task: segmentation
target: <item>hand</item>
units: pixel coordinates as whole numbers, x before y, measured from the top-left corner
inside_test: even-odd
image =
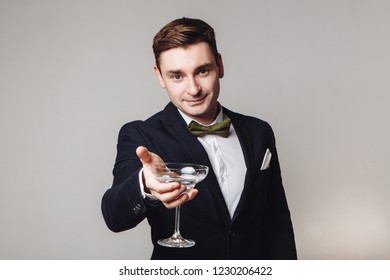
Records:
[[[167,183],[162,183],[155,178],[153,174],[153,164],[165,163],[158,155],[148,151],[147,147],[139,146],[136,151],[137,156],[139,157],[142,163],[143,167],[143,181],[145,189],[144,191],[151,194],[155,196],[168,208],[174,208],[181,205],[187,201],[191,200],[197,195],[198,191],[197,189],[193,189],[188,193],[183,193],[186,189],[186,185],[181,185],[177,182]]]

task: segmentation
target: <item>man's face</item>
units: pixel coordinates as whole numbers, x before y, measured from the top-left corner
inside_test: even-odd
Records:
[[[155,66],[155,72],[162,87],[166,89],[172,103],[185,114],[191,118],[202,123],[207,124],[211,123],[215,118],[218,112],[218,105],[217,101],[220,89],[219,80],[224,75],[223,65],[221,57],[216,61],[208,44],[203,42],[182,48],[174,48],[163,52],[160,56],[160,70]]]

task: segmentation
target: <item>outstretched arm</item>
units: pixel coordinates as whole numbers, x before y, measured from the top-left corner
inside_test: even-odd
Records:
[[[168,208],[173,208],[186,202],[194,198],[198,191],[194,189],[191,193],[180,195],[186,188],[177,183],[161,183],[155,179],[152,172],[154,163],[160,163],[164,161],[156,154],[151,152],[146,148],[147,144],[144,140],[136,123],[131,123],[123,126],[118,136],[117,155],[113,172],[114,178],[112,187],[107,190],[102,199],[102,211],[104,219],[109,229],[115,232],[127,230],[134,227],[146,217],[148,200],[144,198],[146,193],[153,195],[159,200]]]

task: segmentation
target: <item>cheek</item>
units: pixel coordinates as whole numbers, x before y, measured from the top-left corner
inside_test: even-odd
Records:
[[[181,85],[177,84],[169,84],[171,85],[167,85],[166,90],[168,94],[171,99],[175,99],[175,100],[179,99],[182,94],[184,91],[183,87]]]
[[[213,75],[212,75],[202,81],[203,87],[209,89],[207,90],[212,90],[219,89],[219,79],[215,74]]]
[[[212,91],[214,95],[218,95],[220,88],[219,80],[217,79],[215,80],[209,81],[206,86],[209,91]]]

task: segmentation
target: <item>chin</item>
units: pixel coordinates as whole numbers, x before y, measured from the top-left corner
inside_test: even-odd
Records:
[[[204,110],[203,106],[199,105],[195,106],[191,106],[187,105],[188,106],[183,106],[183,111],[187,112],[187,114],[194,115],[203,114],[205,112],[205,108]]]

